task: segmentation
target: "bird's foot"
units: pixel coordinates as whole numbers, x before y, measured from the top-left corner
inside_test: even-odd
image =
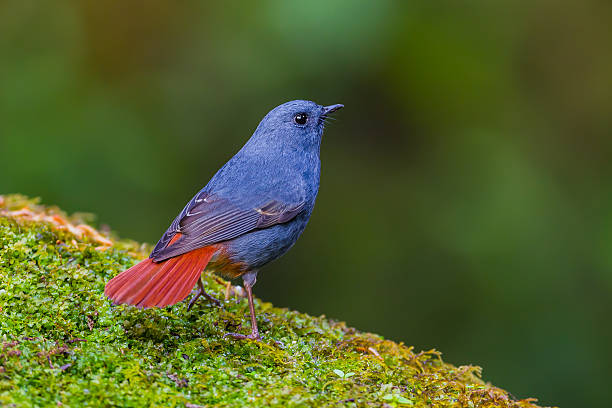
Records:
[[[188,305],[188,311],[190,310],[197,301],[202,295],[208,300],[217,307],[221,307],[221,303],[219,300],[205,292],[205,291],[200,289],[196,294],[191,300]]]
[[[236,340],[251,340],[260,341],[262,340],[258,333],[252,333],[248,335],[245,335],[237,333],[227,333],[223,336],[226,337],[230,337]]]
[[[221,307],[222,304],[221,301],[205,292],[203,294],[209,302],[213,303],[216,307]]]

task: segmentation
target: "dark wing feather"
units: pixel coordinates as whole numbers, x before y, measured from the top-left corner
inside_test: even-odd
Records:
[[[272,201],[256,210],[260,215],[255,228],[266,228],[273,225],[288,222],[300,213],[304,207],[304,203],[300,203],[299,205],[289,206],[278,201]]]
[[[251,230],[267,228],[274,225],[288,222],[300,213],[305,203],[293,204],[284,203],[277,200],[271,200],[259,207],[241,206],[228,200],[202,192],[196,195],[173,222],[156,246],[150,256],[154,261],[158,262],[199,248],[235,238]],[[179,232],[183,235],[170,246],[168,244],[174,235]]]
[[[180,222],[185,216],[189,209],[201,202],[205,200],[209,195],[204,192],[200,191],[190,200],[178,216],[174,220],[157,243],[152,252],[150,257],[154,259],[154,255],[158,253],[168,246],[173,237],[180,231]]]

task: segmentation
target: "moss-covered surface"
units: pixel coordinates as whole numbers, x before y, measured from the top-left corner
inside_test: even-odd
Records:
[[[87,227],[75,227],[79,220],[66,218],[59,210],[45,208],[20,196],[0,196],[0,379],[0,406],[146,406],[181,407],[306,406],[535,407],[532,400],[516,401],[503,390],[484,383],[480,378],[480,368],[471,366],[457,367],[444,363],[436,351],[415,352],[412,348],[386,340],[377,335],[359,332],[341,322],[278,308],[257,299],[258,322],[264,340],[260,342],[234,340],[222,337],[227,330],[248,332],[248,307],[245,299],[231,297],[219,309],[201,301],[189,312],[184,302],[165,309],[140,310],[132,307],[114,306],[102,295],[105,282],[146,255],[149,248],[132,242],[112,240]],[[209,275],[204,282],[211,293],[222,299],[224,283]]]

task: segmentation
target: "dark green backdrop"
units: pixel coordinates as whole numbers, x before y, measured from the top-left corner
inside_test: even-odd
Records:
[[[521,397],[536,396],[545,404],[569,406],[603,406],[609,403],[612,332],[612,160],[612,3],[601,1],[335,1],[246,1],[227,7],[201,1],[43,2],[12,0],[0,2],[0,191],[36,195],[69,211],[91,211],[121,235],[153,243],[184,204],[248,138],[263,115],[279,103],[299,98],[347,105],[327,131],[322,146],[323,173],[319,198],[311,223],[295,249],[262,272],[255,292],[266,301],[311,313],[327,315],[424,349],[439,348],[450,363],[483,365],[485,378]]]

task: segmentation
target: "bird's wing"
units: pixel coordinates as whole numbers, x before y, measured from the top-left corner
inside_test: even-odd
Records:
[[[223,241],[232,239],[252,230],[265,228],[290,221],[301,212],[304,207],[304,202],[291,204],[276,200],[262,201],[261,205],[246,205],[238,203],[204,192],[200,192],[191,200],[171,225],[157,244],[150,256],[154,261],[158,262],[206,246]],[[170,242],[177,233],[181,234],[179,239],[174,240],[169,247]]]

